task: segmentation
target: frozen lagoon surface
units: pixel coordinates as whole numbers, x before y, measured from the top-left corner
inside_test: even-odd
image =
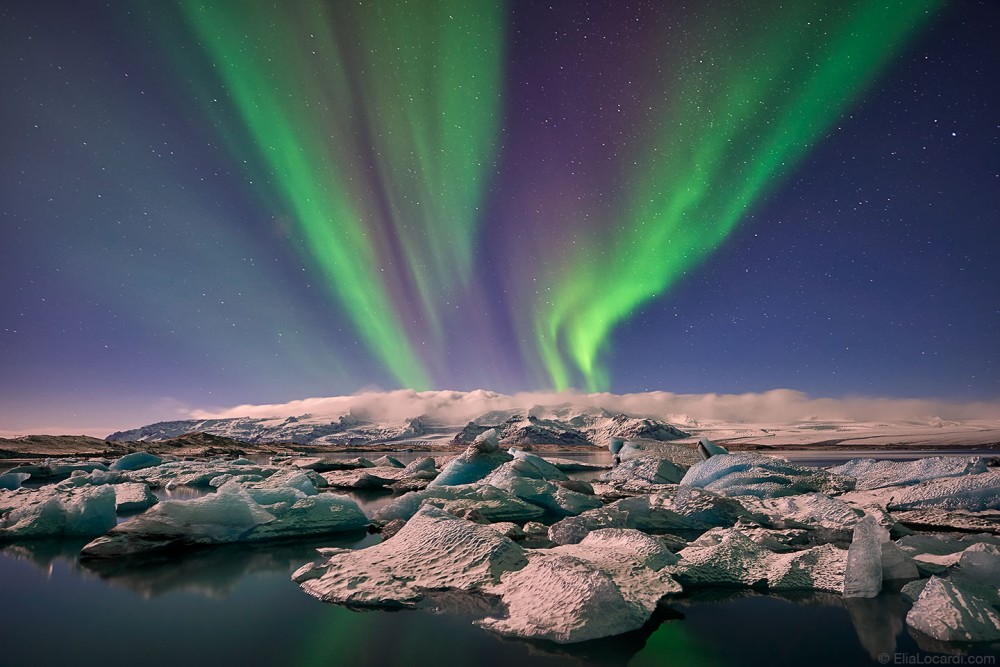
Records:
[[[378,543],[378,535],[353,534],[289,543],[220,546],[133,564],[118,561],[80,565],[75,557],[86,540],[29,542],[0,547],[1,628],[0,665],[58,664],[93,665],[359,665],[464,664],[497,665],[827,665],[926,664],[947,658],[936,650],[991,656],[1000,652],[1000,644],[920,646],[903,621],[908,606],[897,592],[884,592],[874,599],[850,599],[819,593],[784,596],[713,590],[661,606],[643,628],[623,635],[572,645],[501,638],[468,622],[482,611],[436,613],[426,610],[398,612],[360,612],[316,601],[302,592],[289,575],[304,564],[316,560],[316,547],[358,548]],[[782,452],[795,463],[833,466],[864,452]],[[368,513],[392,500],[390,493],[360,492],[350,493]],[[559,457],[609,464],[611,455],[603,451]],[[907,453],[897,457],[913,459],[930,453]],[[897,458],[888,452],[872,453],[881,458]],[[407,454],[394,454],[406,464]]]

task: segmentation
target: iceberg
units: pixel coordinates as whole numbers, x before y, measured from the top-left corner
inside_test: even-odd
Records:
[[[707,460],[713,456],[729,454],[729,451],[724,447],[715,444],[708,439],[703,437],[698,441],[697,450],[703,460]]]
[[[189,500],[170,500],[161,502],[131,520],[116,526],[109,532],[86,545],[81,552],[81,557],[98,558],[117,557],[170,548],[255,541],[283,537],[295,537],[363,529],[369,522],[353,500],[342,496],[328,494],[309,496],[294,487],[256,489],[229,482],[221,487],[216,493]]]
[[[477,510],[488,522],[522,522],[539,518],[544,514],[544,510],[515,496],[508,492],[486,484],[470,484],[466,485],[428,488],[422,491],[410,492],[396,498],[388,504],[375,511],[374,518],[380,522],[388,522],[397,519],[408,520],[415,515],[425,502],[440,507],[447,507],[451,510]]]
[[[888,540],[888,532],[878,524],[874,517],[867,515],[855,525],[852,542],[849,548],[844,583],[844,597],[870,598],[877,596],[882,590],[882,544]]]
[[[758,545],[738,530],[717,528],[706,533],[679,552],[680,559],[672,575],[685,587],[746,587],[774,591],[818,590],[842,593],[847,553],[833,545],[826,544],[790,553],[774,553]]]
[[[305,592],[323,601],[359,607],[409,607],[437,591],[476,591],[499,582],[502,573],[524,567],[528,563],[524,551],[520,546],[490,527],[472,523],[435,507],[424,506],[388,541],[360,550],[336,550],[323,565],[303,567],[292,576]]]
[[[133,452],[113,461],[109,467],[110,470],[121,471],[139,470],[159,465],[163,462],[163,458],[144,452]]]
[[[733,526],[739,519],[750,516],[747,510],[737,501],[711,492],[689,487],[670,486],[657,493],[618,500],[603,507],[584,512],[578,516],[566,518],[552,525],[549,530],[549,539],[558,544],[569,544],[578,543],[594,530],[602,528],[629,528],[655,534],[691,531],[703,531],[711,528]]]
[[[115,492],[116,506],[116,511],[120,514],[139,512],[144,510],[157,503],[157,499],[146,484],[138,483],[123,483],[112,485]]]
[[[499,450],[498,437],[495,429],[489,429],[476,437],[475,441],[462,454],[448,462],[443,468],[438,476],[431,481],[428,487],[453,486],[473,483],[484,478],[505,462],[511,461],[514,457],[507,453]]]
[[[11,473],[9,472],[4,474],[0,474],[0,490],[15,490],[19,488],[23,482],[29,479],[31,475],[25,472],[17,472]]]
[[[617,466],[600,476],[600,480],[609,482],[620,481],[625,482],[634,481],[645,482],[651,484],[677,484],[683,477],[686,469],[680,468],[670,460],[665,458],[643,457],[637,457],[625,460]]]
[[[501,597],[507,611],[506,618],[487,617],[476,624],[503,635],[572,643],[621,634],[639,628],[647,622],[660,599],[682,590],[664,569],[678,560],[659,540],[634,530],[606,529],[592,532],[580,544],[528,552],[528,565],[521,569],[504,574],[499,585],[488,588],[487,592]]]
[[[831,473],[855,478],[857,490],[867,490],[891,486],[906,486],[933,479],[962,476],[982,473],[987,471],[987,460],[982,457],[930,457],[907,461],[900,461],[865,459],[853,459],[841,465],[829,469]]]
[[[88,486],[61,488],[50,486],[37,489],[20,489],[13,491],[0,491],[0,540],[101,535],[116,525],[116,494],[111,486]]]
[[[948,642],[959,641],[965,642],[994,641],[1000,640],[1000,614],[985,601],[948,580],[933,576],[927,581],[913,606],[907,614],[906,623],[911,627],[935,639]]]
[[[821,492],[829,494],[837,494],[853,489],[854,479],[833,474],[821,469],[795,465],[786,460],[770,457],[755,453],[744,452],[735,454],[717,454],[691,467],[680,482],[681,485],[697,487],[730,496],[753,496],[769,498],[812,492]]]

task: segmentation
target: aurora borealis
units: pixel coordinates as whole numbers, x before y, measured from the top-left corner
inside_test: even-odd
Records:
[[[993,332],[1000,329],[1000,290],[993,272],[998,236],[996,80],[1000,67],[989,37],[1000,14],[990,3],[934,0],[770,3],[459,2],[176,2],[6,4],[2,11],[5,164],[0,174],[3,226],[2,428],[17,429],[58,404],[62,420],[113,420],[122,415],[353,392],[364,387],[535,390],[742,392],[788,387],[822,395],[934,396],[972,400],[1000,396]]]

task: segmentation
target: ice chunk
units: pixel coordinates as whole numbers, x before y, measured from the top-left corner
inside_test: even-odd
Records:
[[[298,577],[304,591],[324,601],[364,607],[395,607],[412,606],[433,590],[474,591],[498,582],[504,572],[521,568],[528,563],[522,548],[490,527],[474,524],[434,507],[423,506],[391,540],[360,550],[334,553],[326,563]]]
[[[906,617],[906,624],[939,641],[959,641],[968,642],[1000,640],[1000,615],[985,601],[947,580],[936,577],[931,577]]]
[[[568,479],[565,473],[553,464],[538,456],[515,448],[510,448],[507,452],[514,457],[514,462],[521,471],[521,464],[526,464],[532,468],[543,479],[555,481],[560,481]],[[532,474],[527,474],[527,476],[535,476]]]
[[[627,459],[611,470],[601,475],[600,479],[604,481],[640,481],[652,484],[677,484],[683,477],[685,471],[666,458],[641,457]]]
[[[483,479],[502,464],[513,459],[511,455],[499,450],[497,433],[495,429],[490,429],[476,437],[473,444],[466,449],[463,453],[446,464],[439,475],[430,483],[428,487],[451,486],[469,484]]]
[[[375,467],[384,467],[405,468],[406,466],[396,458],[390,455],[386,455],[371,461]]]
[[[894,510],[891,515],[901,524],[908,527],[921,530],[966,531],[982,531],[1000,534],[1000,510],[990,510],[973,512],[962,510],[956,510],[952,511],[930,508],[912,510]]]
[[[608,447],[612,455],[618,455],[624,446],[626,441],[620,437],[610,437]]]
[[[190,500],[171,500],[162,502],[127,522],[118,525],[106,535],[86,545],[80,555],[86,557],[111,557],[141,553],[164,548],[263,540],[278,537],[292,537],[361,529],[369,522],[353,500],[331,494],[320,497],[308,496],[294,487],[244,488],[231,481],[213,494]]]
[[[677,558],[657,540],[638,531],[609,529],[592,532],[581,544],[529,552],[528,567],[503,575],[501,584],[488,591],[500,595],[507,609],[506,618],[488,617],[478,624],[501,634],[566,643],[571,643],[620,634],[640,627],[649,619],[659,600],[668,594],[680,592],[681,588],[663,569]]]
[[[48,459],[38,464],[30,464],[14,467],[7,473],[25,473],[30,474],[33,480],[55,480],[68,478],[75,471],[81,471],[85,473],[89,473],[95,470],[108,470],[107,466],[102,463],[90,461],[81,461],[68,458],[62,459]]]
[[[854,526],[858,521],[861,513],[840,500],[820,493],[808,493],[799,495],[760,499],[752,496],[740,496],[740,502],[752,513],[765,517],[770,526],[779,529],[804,529],[811,532],[810,539],[815,542],[848,542],[852,539]]]
[[[52,486],[35,489],[21,489],[13,491],[0,491],[0,540],[16,539],[100,535],[116,524],[115,503],[115,491],[109,486],[88,486],[61,488]]]
[[[765,456],[757,453],[743,452],[744,453],[714,455],[690,468],[681,481],[682,485],[706,489],[729,496],[778,497],[816,491],[827,493],[840,493],[853,488],[854,479],[835,475],[824,470],[795,465],[786,460]]]
[[[30,474],[26,472],[16,473],[10,473],[0,474],[0,490],[15,490],[19,488],[23,482],[30,478]]]
[[[758,545],[736,529],[714,529],[706,533],[679,552],[680,560],[672,575],[686,587],[746,587],[775,590],[822,590],[839,593],[843,591],[846,552],[830,544],[790,553],[774,553]]]
[[[711,492],[688,487],[672,486],[654,494],[622,499],[600,508],[586,511],[579,516],[563,519],[550,527],[549,538],[558,544],[570,544],[579,542],[592,531],[601,528],[633,528],[649,533],[667,533],[675,531],[698,531],[720,526],[732,526],[737,520],[750,515],[738,501]]]
[[[111,470],[122,471],[137,470],[151,467],[159,465],[163,462],[163,458],[144,452],[133,452],[113,461],[109,467]]]
[[[425,501],[438,506],[448,505],[453,509],[475,509],[490,522],[508,521],[519,522],[535,519],[543,515],[544,511],[539,507],[520,499],[508,492],[486,484],[471,484],[467,485],[429,488],[424,490],[407,493],[395,499],[375,512],[375,519],[383,523],[396,519],[408,520],[415,515]]]
[[[853,539],[849,548],[844,583],[844,597],[873,598],[881,592],[882,582],[882,543],[888,540],[888,532],[878,524],[874,517],[867,515],[855,525]]]
[[[507,478],[501,478],[494,481],[493,485],[512,494],[517,497],[559,516],[570,516],[577,515],[585,511],[603,506],[603,502],[594,496],[580,493],[547,481],[516,476]]]
[[[637,441],[631,440],[626,442],[619,454],[620,461],[625,461],[635,458],[644,458],[648,457],[661,458],[669,460],[679,467],[687,468],[702,460],[697,450],[689,445],[655,441]]]
[[[116,501],[116,509],[118,513],[128,513],[141,511],[146,509],[157,503],[157,499],[146,484],[138,483],[123,483],[113,485]]]
[[[905,486],[936,478],[956,477],[987,472],[987,460],[982,457],[929,457],[910,461],[898,461],[867,459],[853,459],[839,466],[828,469],[833,473],[853,477],[857,480],[855,489],[866,490],[890,486]]]
[[[697,449],[702,458],[706,460],[713,456],[729,454],[729,451],[724,447],[717,445],[709,440],[710,439],[704,437],[699,440]]]
[[[919,578],[919,573],[912,557],[902,550],[892,541],[882,542],[882,581],[909,581]]]
[[[956,477],[947,477],[932,479],[907,486],[889,486],[876,489],[856,491],[845,495],[845,500],[863,505],[878,504],[890,510],[910,510],[927,508],[951,511],[983,512],[1000,510],[1000,469],[990,468],[987,472]]]

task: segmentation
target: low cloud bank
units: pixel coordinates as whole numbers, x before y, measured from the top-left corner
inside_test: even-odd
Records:
[[[953,403],[939,400],[858,397],[838,398],[814,398],[795,390],[777,389],[760,393],[732,394],[677,394],[669,392],[652,392],[627,394],[560,392],[525,392],[508,395],[482,390],[466,392],[452,391],[369,391],[347,396],[307,398],[281,404],[243,405],[217,411],[196,410],[190,413],[191,418],[264,417],[284,417],[308,414],[333,418],[350,413],[371,419],[389,421],[425,415],[441,422],[454,423],[466,421],[489,411],[517,409],[542,413],[547,408],[567,405],[577,408],[596,408],[671,421],[695,420],[701,422],[784,422],[806,420],[885,421],[959,421],[1000,419],[1000,402]]]

